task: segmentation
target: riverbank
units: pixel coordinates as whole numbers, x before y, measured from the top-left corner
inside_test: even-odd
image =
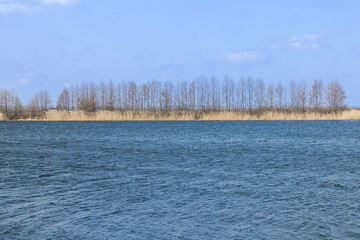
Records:
[[[82,111],[56,111],[54,110],[46,112],[42,117],[23,119],[17,119],[20,121],[195,121],[249,121],[300,121],[323,120],[360,120],[360,109],[351,109],[347,110],[334,112],[316,112],[312,111],[306,112],[267,111],[261,112],[253,112],[229,111],[207,112],[179,111],[165,113],[161,112],[137,112],[127,111],[123,112],[109,111],[100,111],[93,113],[89,113]],[[4,121],[5,119],[0,113],[0,121]]]

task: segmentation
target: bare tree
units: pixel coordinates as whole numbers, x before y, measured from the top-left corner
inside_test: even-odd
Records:
[[[288,101],[289,96],[287,95],[289,95],[289,91],[287,87],[285,85],[284,87],[284,106],[285,108],[289,108],[289,99]]]
[[[186,110],[188,107],[188,94],[187,87],[188,85],[186,81],[182,81],[179,83],[178,92],[178,98],[179,98],[178,102],[179,106],[178,106],[180,110]]]
[[[247,81],[247,87],[248,95],[247,93],[248,101],[248,108],[251,110],[253,106],[253,95],[254,81],[252,77],[250,76],[248,76]]]
[[[281,109],[283,106],[284,89],[284,88],[281,82],[280,81],[275,90],[275,94],[277,101],[276,100],[277,104],[277,107]]]
[[[254,81],[252,77],[242,77],[236,82],[227,74],[221,82],[214,77],[208,78],[204,75],[201,76],[191,81],[178,82],[175,87],[171,81],[162,82],[155,80],[138,85],[134,82],[124,81],[115,86],[112,82],[97,84],[91,83],[84,83],[63,89],[57,100],[56,110],[81,110],[89,112],[94,112],[100,109],[108,111],[120,110],[161,112],[180,111],[216,111],[222,109],[228,111],[252,109],[254,107],[260,111],[266,108],[272,109],[276,107],[280,109],[290,107],[294,111],[305,111],[310,107],[318,111],[326,104],[333,112],[345,107],[346,96],[342,87],[337,81],[333,81],[328,84],[325,92],[322,81],[315,80],[309,90],[305,81],[299,82],[291,81],[288,89],[280,82],[275,86],[271,84],[267,86],[263,80]],[[51,96],[45,91],[41,91],[32,98],[28,105],[28,111],[22,112],[22,106],[20,100],[15,93],[0,89],[0,110],[7,119],[19,118],[20,114],[30,112],[33,117],[40,117],[52,107]]]
[[[194,80],[192,81],[191,82],[189,86],[189,91],[188,89],[189,93],[189,106],[191,110],[195,111],[196,109],[196,81]]]
[[[320,80],[315,79],[312,85],[310,92],[310,106],[317,110],[320,109],[323,105],[323,82]]]
[[[212,76],[210,80],[211,102],[211,107],[213,111],[214,111],[220,108],[220,94],[219,83],[218,79],[214,76]]]
[[[135,82],[130,82],[129,85],[129,93],[128,98],[129,106],[132,111],[136,111],[137,109],[137,86]]]
[[[210,87],[209,78],[205,76],[205,78],[203,80],[203,85],[204,91],[203,89],[204,95],[204,110],[209,110],[211,108],[211,104]]]
[[[161,86],[160,82],[156,80],[152,80],[150,84],[149,90],[150,100],[150,106],[151,110],[149,110],[155,112],[159,109],[160,105],[159,107],[160,98]]]
[[[336,81],[331,81],[327,86],[326,98],[328,107],[332,110],[335,111],[341,108],[347,107],[346,106],[345,102],[346,98],[345,91],[344,91],[342,86]]]
[[[242,88],[241,81],[239,78],[239,80],[235,82],[235,95],[234,108],[237,110],[241,108],[241,104],[242,98],[241,99],[242,93]]]
[[[115,87],[113,82],[111,80],[108,84],[107,88],[108,88],[107,106],[107,110],[110,111],[114,111],[115,109],[116,96],[115,91]]]
[[[96,111],[98,107],[97,96],[97,87],[92,83],[90,83],[88,89],[88,98],[87,103],[88,101],[87,111],[91,112],[95,112]]]
[[[224,78],[222,89],[223,89],[223,97],[224,105],[226,110],[229,111],[233,108],[234,96],[234,85],[235,85],[233,80],[230,76],[226,75]]]
[[[42,114],[42,113],[39,107],[39,101],[37,97],[36,96],[30,100],[28,104],[28,109],[30,113],[30,116],[33,118],[40,118]]]
[[[244,77],[241,77],[240,81],[241,89],[241,107],[244,111],[247,107],[247,92],[248,94],[246,80]]]
[[[121,83],[118,83],[115,91],[115,108],[117,111],[121,111],[123,106],[122,105],[122,87]]]
[[[297,85],[293,79],[290,83],[290,107],[291,109],[295,109],[298,108],[299,104],[297,96],[298,92],[297,91]]]
[[[19,98],[14,91],[2,90],[0,88],[0,110],[4,117],[9,120],[16,119],[17,119],[21,116],[23,107],[21,102]]]
[[[129,83],[125,81],[122,81],[122,97],[123,109],[128,110],[129,106]]]
[[[204,107],[205,98],[204,97],[204,93],[203,82],[204,76],[201,76],[195,79],[196,85],[194,86],[196,86],[195,90],[196,94],[196,104],[200,111],[202,111]]]
[[[235,105],[235,83],[232,77],[229,77],[229,104],[230,110],[233,110]]]
[[[260,79],[256,81],[255,94],[255,101],[256,105],[259,110],[263,110],[262,109],[265,105],[265,88],[266,90],[265,84],[263,80]]]
[[[272,84],[271,83],[268,87],[267,94],[267,106],[271,108],[275,107],[274,106],[275,99],[274,94],[274,88]]]
[[[67,87],[65,87],[63,91],[61,93],[58,99],[56,107],[57,110],[64,110],[69,111],[71,108],[71,102],[70,93]]]
[[[106,83],[102,82],[98,88],[90,84],[90,94],[94,94],[96,92],[92,90],[98,89],[98,94],[95,94],[99,97],[95,99],[97,100],[99,105],[98,107],[102,110],[113,111],[115,108],[115,104],[116,100],[115,95],[115,87],[112,81],[108,82],[110,83]],[[93,102],[91,98],[91,107],[92,109]]]
[[[166,81],[163,86],[161,93],[162,100],[161,100],[164,111],[167,112],[171,110],[172,104],[173,86],[172,82]]]
[[[106,99],[107,97],[106,86],[104,82],[101,82],[98,88],[98,104],[99,104],[98,106],[100,110],[105,110],[106,108]]]
[[[141,91],[140,95],[141,101],[140,99],[141,104],[140,104],[143,111],[149,110],[150,106],[149,105],[149,87],[147,83],[143,83],[141,87]]]
[[[307,86],[305,81],[301,82],[300,82],[297,87],[297,95],[299,104],[299,108],[304,112],[307,106]]]
[[[28,105],[28,107],[31,113],[32,117],[39,117],[41,116],[47,111],[51,108],[52,102],[50,95],[45,91],[41,91],[35,95],[30,101]]]

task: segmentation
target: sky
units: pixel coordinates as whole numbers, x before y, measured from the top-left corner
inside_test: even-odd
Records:
[[[141,83],[152,79],[174,81],[191,80],[200,75],[204,74],[221,78],[227,74],[235,78],[250,75],[273,84],[280,82],[287,84],[292,80],[305,81],[310,85],[314,79],[322,79],[325,83],[336,79],[343,85],[348,97],[347,102],[349,106],[360,106],[360,0],[304,0],[300,1],[274,0],[128,0],[0,0],[0,88],[12,89],[26,102],[39,90],[47,90],[54,97],[54,101],[64,87],[84,82],[100,82],[129,80]]]

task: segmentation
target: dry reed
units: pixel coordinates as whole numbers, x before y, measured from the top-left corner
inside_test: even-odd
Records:
[[[277,121],[281,120],[294,121],[321,120],[360,120],[360,109],[350,109],[342,111],[329,113],[311,112],[288,112],[268,111],[260,113],[238,112],[234,111],[204,112],[181,111],[164,113],[158,112],[137,112],[127,111],[123,112],[101,111],[93,113],[89,113],[82,111],[57,111],[53,110],[46,113],[43,118],[37,119],[22,119],[29,121],[191,121],[195,120],[206,121]],[[5,120],[1,114],[0,115],[0,120]]]

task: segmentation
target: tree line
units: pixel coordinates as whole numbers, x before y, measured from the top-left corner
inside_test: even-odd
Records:
[[[54,102],[47,91],[40,91],[24,106],[14,91],[0,90],[0,110],[6,118],[10,119],[42,117],[47,110],[54,109],[61,111],[84,111],[89,113],[99,111],[144,111],[153,112],[190,111],[208,112],[215,111],[246,111],[259,113],[272,110],[281,111],[295,111],[299,112],[312,111],[338,111],[346,108],[346,95],[342,86],[336,81],[332,81],[326,84],[321,80],[314,80],[310,86],[304,81],[297,82],[293,81],[286,85],[280,82],[276,84],[267,84],[261,79],[255,79],[251,76],[235,79],[227,75],[221,80],[215,77],[208,77],[203,75],[190,81],[182,81],[175,83],[168,81],[163,82],[155,80],[140,84],[130,81],[123,81],[116,84],[111,81],[98,84],[90,83],[85,83],[64,88]]]

